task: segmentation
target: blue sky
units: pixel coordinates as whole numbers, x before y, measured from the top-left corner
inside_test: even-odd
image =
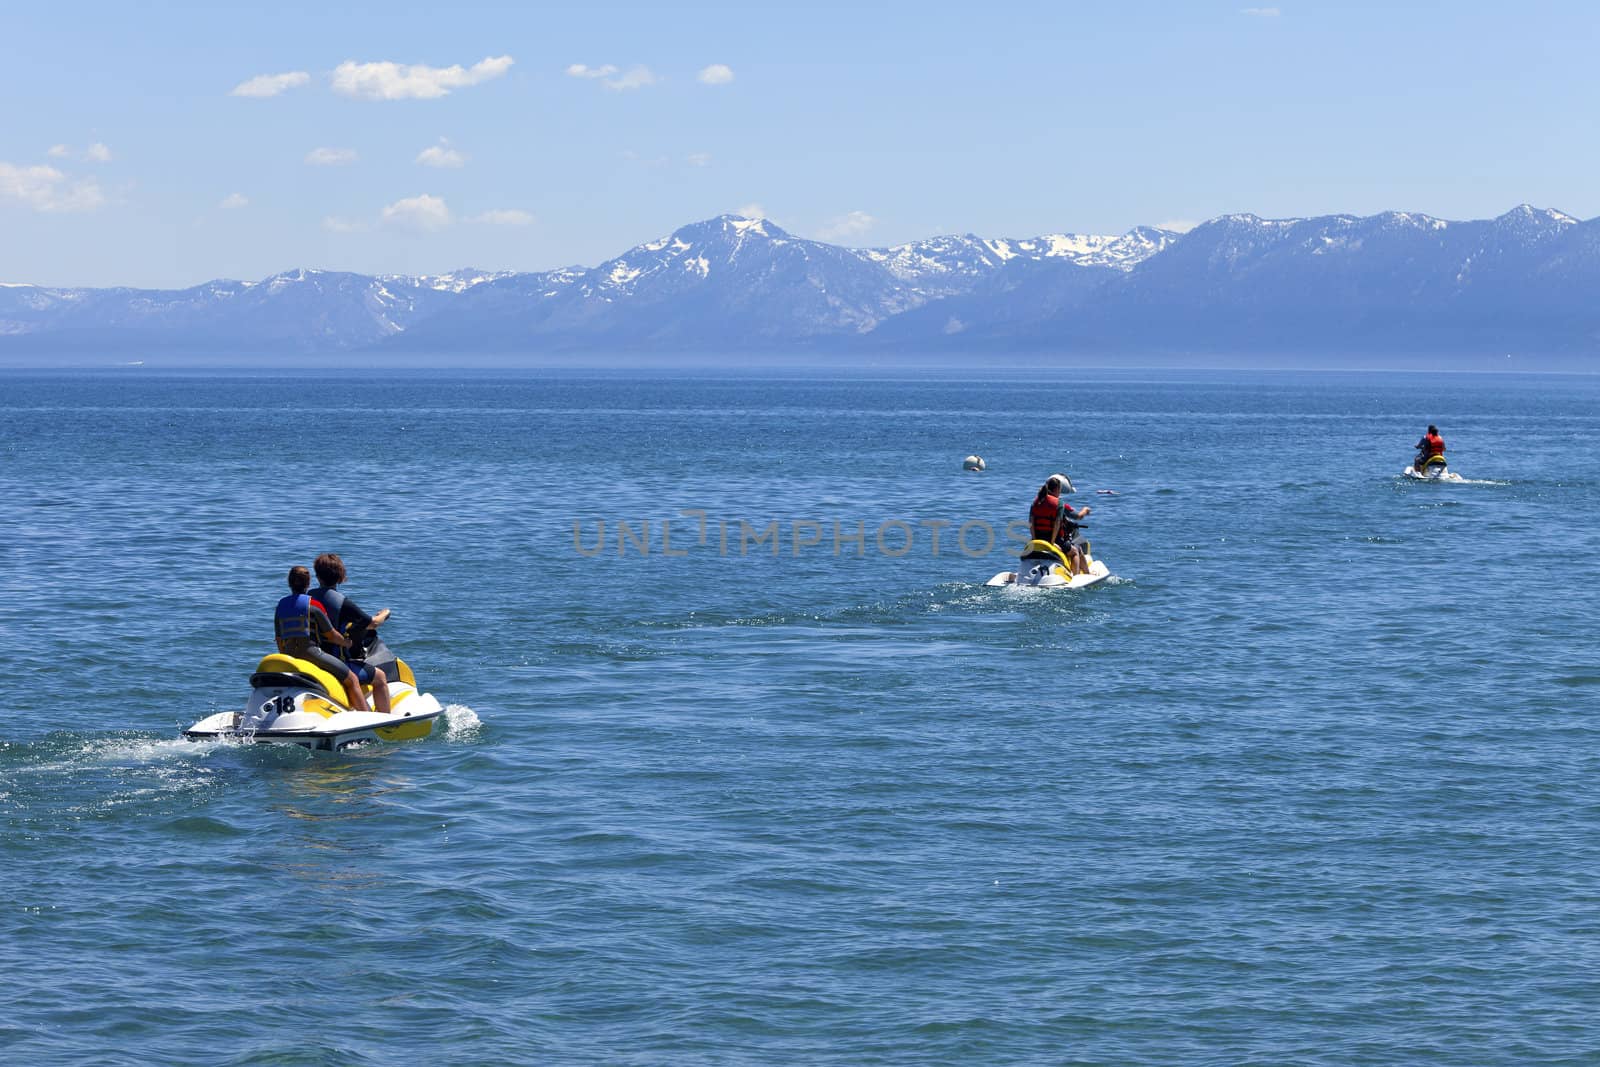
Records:
[[[256,278],[298,266],[433,274],[461,266],[532,270],[597,262],[697,218],[756,209],[793,232],[858,245],[891,244],[949,231],[1015,237],[1062,231],[1104,233],[1244,211],[1280,216],[1407,209],[1449,218],[1490,217],[1524,201],[1589,218],[1600,213],[1592,47],[1600,35],[1600,6],[1586,3],[1166,2],[831,3],[340,4],[281,3],[238,11],[217,3],[15,5],[1,17],[0,282],[181,287],[216,277]]]

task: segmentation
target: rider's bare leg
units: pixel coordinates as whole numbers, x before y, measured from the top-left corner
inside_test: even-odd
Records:
[[[362,711],[369,710],[359,681],[354,672],[352,671],[345,675],[343,682],[349,701],[349,705],[353,710]]]
[[[375,667],[372,688],[374,696],[376,711],[381,714],[388,714],[391,709],[390,694],[385,674],[382,669]]]

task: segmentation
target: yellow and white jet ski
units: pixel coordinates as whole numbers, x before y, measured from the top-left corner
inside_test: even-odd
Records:
[[[1421,470],[1418,470],[1415,461],[1402,472],[1404,477],[1415,480],[1432,481],[1461,482],[1465,480],[1459,475],[1449,471],[1446,459],[1442,454],[1435,454],[1430,456],[1423,462]]]
[[[407,664],[392,655],[379,639],[367,651],[367,661],[384,669],[390,694],[391,709],[388,714],[351,710],[343,687],[336,678],[312,662],[276,652],[263,658],[251,677],[252,692],[244,712],[220,712],[206,717],[182,732],[190,740],[230,739],[244,741],[296,744],[312,750],[337,751],[360,744],[413,740],[428,736],[444,709],[433,695],[420,692],[413,673]],[[370,686],[365,687],[370,708],[372,699]]]
[[[991,587],[1015,586],[1048,589],[1080,589],[1097,584],[1113,576],[1104,563],[1091,557],[1089,543],[1083,542],[1083,552],[1088,565],[1087,573],[1071,574],[1068,558],[1058,546],[1050,542],[1036,539],[1024,545],[1018,571],[1004,571],[997,574],[985,584]]]

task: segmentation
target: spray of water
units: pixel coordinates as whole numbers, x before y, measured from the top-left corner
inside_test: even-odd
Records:
[[[467,705],[451,704],[444,708],[445,739],[452,742],[460,742],[476,740],[481,728],[481,720],[474,710]]]

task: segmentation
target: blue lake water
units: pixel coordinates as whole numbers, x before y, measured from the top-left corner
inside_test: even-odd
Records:
[[[1600,1061],[1600,673],[1593,633],[1600,526],[1600,379],[1584,377],[1092,372],[872,378],[604,375],[164,376],[0,374],[0,627],[16,664],[0,708],[0,1057],[9,1063],[1030,1063],[1587,1064]],[[363,607],[394,609],[385,637],[451,711],[433,739],[338,756],[178,740],[180,729],[213,710],[241,707],[289,566],[339,551]],[[1083,592],[1027,595],[982,586],[1011,556],[964,554],[951,538],[1020,518],[1043,477],[1071,474],[1114,582]],[[1468,485],[1414,484],[1396,477],[1431,420]],[[776,520],[781,543],[749,541]]]

